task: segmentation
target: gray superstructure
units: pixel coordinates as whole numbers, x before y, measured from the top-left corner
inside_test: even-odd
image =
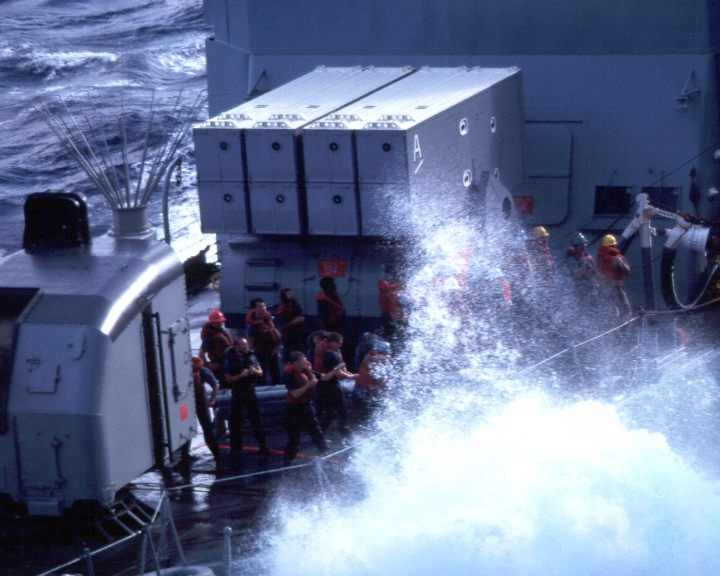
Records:
[[[479,3],[466,0],[415,2],[410,0],[339,3],[321,0],[311,5],[284,0],[270,3],[253,0],[205,0],[205,11],[215,35],[207,41],[209,99],[211,116],[227,110],[254,96],[274,88],[317,66],[444,66],[520,67],[523,77],[525,179],[522,185],[511,190],[528,223],[551,226],[553,247],[562,252],[576,229],[594,235],[610,228],[619,233],[634,215],[632,203],[638,193],[647,193],[653,205],[712,217],[717,211],[707,198],[707,191],[720,182],[720,165],[712,156],[720,137],[718,118],[718,57],[720,6],[709,0],[682,2],[576,2],[572,0],[550,3],[492,1]],[[632,246],[627,254],[637,270],[628,287],[642,303],[639,246]],[[685,260],[686,278],[703,265],[701,257]],[[229,254],[234,239],[220,235],[221,253]],[[659,244],[652,258],[660,259]],[[231,308],[241,305],[231,299]]]
[[[519,69],[456,68],[319,68],[292,82],[213,118],[194,129],[198,167],[198,183],[203,230],[218,233],[223,271],[221,287],[223,310],[240,316],[252,299],[259,296],[273,302],[282,286],[292,288],[312,315],[314,311],[313,295],[322,276],[335,276],[348,316],[361,322],[381,316],[377,285],[396,256],[382,242],[404,237],[409,219],[427,210],[432,202],[441,202],[445,214],[470,208],[489,219],[508,218],[513,211],[510,191],[520,186],[523,179],[521,77]],[[328,97],[328,77],[336,78]]]

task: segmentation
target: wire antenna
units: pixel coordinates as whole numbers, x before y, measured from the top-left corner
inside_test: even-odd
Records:
[[[130,210],[145,207],[172,165],[180,147],[186,138],[205,103],[206,97],[205,91],[201,91],[187,103],[183,98],[183,91],[179,92],[172,108],[170,116],[178,121],[172,128],[165,129],[162,145],[153,149],[151,145],[151,137],[162,128],[158,120],[156,93],[153,89],[148,118],[145,123],[142,143],[136,152],[132,150],[127,135],[132,113],[126,108],[124,97],[121,103],[121,114],[109,125],[117,127],[117,134],[110,134],[118,140],[109,140],[105,127],[109,123],[98,121],[97,116],[93,121],[85,112],[73,112],[64,100],[60,100],[60,105],[52,108],[47,104],[37,105],[36,110],[42,117],[63,148],[76,162],[114,211]]]

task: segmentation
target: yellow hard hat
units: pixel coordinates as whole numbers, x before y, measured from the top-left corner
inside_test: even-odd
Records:
[[[602,237],[601,242],[601,246],[605,247],[610,246],[617,246],[618,242],[615,236],[611,234],[607,234]]]
[[[533,228],[532,228],[531,232],[533,237],[538,239],[541,238],[546,238],[550,236],[550,235],[547,229],[543,226],[537,226]]]

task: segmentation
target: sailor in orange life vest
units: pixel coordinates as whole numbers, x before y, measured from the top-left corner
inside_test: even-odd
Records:
[[[370,418],[379,405],[386,385],[385,378],[386,371],[389,367],[390,347],[387,342],[378,338],[368,339],[366,352],[360,363],[352,398],[353,404],[353,416],[361,423],[366,423]]]
[[[224,357],[226,350],[233,345],[233,338],[225,327],[226,318],[220,309],[214,309],[209,313],[208,320],[204,325],[201,332],[201,339],[202,343],[199,355],[206,367],[210,369],[220,383],[224,388]]]
[[[318,381],[309,362],[303,353],[294,350],[289,356],[289,362],[285,368],[288,406],[287,417],[288,443],[285,450],[285,465],[289,465],[296,457],[300,442],[300,435],[303,430],[309,434],[321,454],[327,451],[327,445],[316,416],[312,401]]]
[[[272,383],[278,381],[280,368],[276,363],[276,359],[279,352],[278,348],[282,340],[281,335],[274,323],[272,316],[268,310],[266,304],[262,298],[256,298],[251,301],[249,310],[246,315],[245,320],[251,342],[264,373],[264,377],[270,377]]]
[[[532,268],[536,275],[536,282],[547,285],[554,282],[556,268],[554,258],[550,249],[549,240],[550,234],[544,226],[535,226],[530,233],[530,237],[526,242],[527,250],[532,266]]]
[[[335,280],[331,277],[323,277],[320,281],[321,291],[317,293],[316,298],[318,309],[318,315],[322,324],[322,328],[328,331],[342,332],[345,315],[345,309],[341,299],[337,291]]]
[[[280,325],[284,350],[287,355],[293,351],[301,351],[304,349],[305,325],[305,319],[301,305],[295,297],[291,289],[287,288],[283,288],[280,292],[280,302],[275,310],[275,317]]]
[[[317,403],[321,428],[325,432],[337,416],[341,433],[349,434],[347,412],[339,379],[357,379],[357,374],[353,374],[347,371],[341,350],[343,343],[343,336],[336,332],[331,332],[327,337],[319,379]]]
[[[570,247],[567,251],[567,256],[573,259],[574,265],[571,273],[575,283],[576,293],[580,301],[589,303],[596,300],[598,293],[598,284],[597,271],[593,257],[587,250],[588,242],[585,236],[581,233],[577,232],[574,237]]]
[[[397,325],[403,320],[403,312],[401,306],[399,297],[401,289],[400,283],[391,278],[394,276],[392,267],[388,266],[386,269],[386,274],[387,278],[383,278],[378,281],[378,301],[382,316],[383,330],[387,338],[396,333]]]
[[[613,234],[607,234],[602,238],[600,247],[598,251],[598,267],[601,277],[609,291],[612,304],[616,311],[616,314],[622,318],[629,318],[632,312],[629,300],[624,288],[625,281],[629,276],[631,272],[630,266],[619,249],[617,240]]]
[[[200,423],[203,433],[205,442],[217,462],[219,451],[217,441],[214,434],[212,422],[210,415],[209,406],[213,405],[218,392],[219,386],[218,381],[210,370],[204,366],[203,360],[198,357],[192,357],[192,364],[195,402],[197,418]],[[207,382],[212,388],[211,398],[207,400],[205,392],[205,385]]]

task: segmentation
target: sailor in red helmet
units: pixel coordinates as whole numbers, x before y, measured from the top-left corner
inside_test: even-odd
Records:
[[[203,327],[201,333],[202,345],[198,356],[203,360],[205,366],[209,368],[222,385],[224,382],[224,357],[226,350],[233,345],[233,337],[225,327],[226,318],[220,309],[214,309],[209,313],[208,320]]]
[[[611,302],[616,314],[622,318],[630,317],[632,310],[624,285],[631,272],[631,268],[619,248],[616,237],[610,233],[602,237],[600,248],[598,252],[598,268],[600,275],[609,291]]]

